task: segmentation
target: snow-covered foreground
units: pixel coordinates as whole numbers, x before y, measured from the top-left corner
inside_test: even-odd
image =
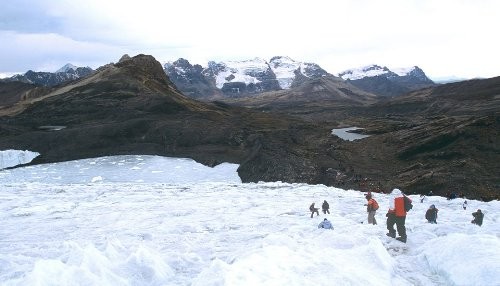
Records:
[[[417,196],[412,196],[414,207],[407,216],[408,243],[404,244],[386,236],[385,213],[388,206],[388,195],[374,194],[381,207],[376,216],[379,225],[367,225],[363,193],[317,185],[274,183],[241,184],[238,180],[235,167],[230,164],[216,168],[201,167],[192,161],[151,156],[123,156],[92,159],[0,171],[0,285],[347,285],[500,285],[500,205],[498,201],[488,203],[469,200],[468,210],[462,210],[462,199],[448,201],[440,197],[429,197],[421,204]],[[308,207],[313,201],[319,207],[324,199],[330,203],[331,214],[310,218]],[[433,203],[439,210],[438,225],[427,224],[424,218],[425,210]],[[470,224],[471,213],[479,208],[485,213],[483,227]],[[316,229],[325,216],[334,223],[334,230]],[[195,174],[211,173],[217,183]]]

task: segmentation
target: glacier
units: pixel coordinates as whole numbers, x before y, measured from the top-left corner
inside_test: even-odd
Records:
[[[463,199],[448,200],[437,196],[424,197],[421,204],[419,195],[410,195],[414,206],[406,218],[408,243],[404,244],[385,235],[385,211],[389,204],[389,194],[372,193],[381,207],[375,216],[379,225],[367,225],[366,202],[363,192],[316,185],[275,182],[241,183],[237,174],[237,165],[227,164],[212,168],[201,165],[189,159],[131,155],[102,157],[0,170],[0,285],[293,285],[499,285],[500,269],[500,203],[468,200],[468,209],[462,209]],[[308,207],[313,201],[319,204],[324,200],[329,201],[331,214],[311,217]],[[428,224],[424,218],[426,210],[432,203],[439,209],[438,224]],[[470,223],[471,213],[480,207],[485,215],[482,227]],[[326,217],[334,224],[335,230],[318,229],[317,224]]]

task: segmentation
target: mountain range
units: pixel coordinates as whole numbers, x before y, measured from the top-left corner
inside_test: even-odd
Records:
[[[322,68],[318,64],[299,62],[285,56],[275,56],[268,61],[258,58],[244,61],[210,62],[205,68],[198,64],[192,65],[188,60],[182,59],[164,64],[166,73],[185,95],[195,98],[215,98],[219,97],[234,98],[249,96],[266,92],[291,89],[299,86],[308,81],[328,77],[332,78],[336,76],[329,73]],[[382,96],[391,96],[400,95],[407,92],[434,85],[421,69],[416,66],[405,69],[398,69],[394,72],[385,67],[373,65],[365,68],[349,70],[336,75],[364,91]]]
[[[245,97],[272,91],[287,90],[301,85],[308,81],[327,77],[331,78],[338,77],[366,92],[381,96],[391,96],[400,95],[410,91],[434,85],[421,69],[416,66],[409,68],[392,71],[385,67],[374,65],[358,69],[351,69],[336,75],[332,75],[315,63],[308,63],[296,61],[286,56],[276,56],[267,61],[260,58],[242,61],[210,62],[204,67],[198,64],[192,65],[188,60],[181,58],[172,62],[165,63],[163,67],[166,73],[175,85],[188,97],[207,100],[221,98],[236,98]],[[29,71],[22,75],[16,75],[0,81],[19,81],[47,87],[55,86],[65,82],[85,77],[94,71],[88,67],[77,67],[71,64],[67,64],[54,73]]]

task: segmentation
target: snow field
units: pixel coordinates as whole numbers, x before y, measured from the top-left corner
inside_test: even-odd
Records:
[[[364,193],[317,185],[274,183],[243,184],[234,180],[235,168],[208,168],[204,170],[219,178],[219,182],[205,181],[204,176],[197,182],[195,173],[204,169],[192,161],[148,156],[118,156],[36,166],[0,171],[2,190],[0,194],[0,285],[498,285],[500,275],[499,202],[483,202],[468,200],[469,208],[463,211],[461,198],[449,201],[440,197],[428,197],[421,204],[418,196],[412,196],[414,207],[407,216],[408,243],[404,244],[386,236],[385,213],[389,203],[389,195],[373,194],[381,207],[375,216],[379,225],[367,225]],[[319,208],[323,200],[329,201],[331,214],[310,217],[309,206],[314,201]],[[433,203],[439,210],[437,225],[427,224],[424,217],[425,210]],[[480,207],[486,216],[482,227],[470,224],[471,213]],[[179,169],[184,170],[187,177],[193,175],[193,182],[164,179]],[[317,229],[324,216],[333,222],[334,230]],[[74,176],[75,171],[89,167],[82,175]],[[100,175],[102,180],[90,181]]]

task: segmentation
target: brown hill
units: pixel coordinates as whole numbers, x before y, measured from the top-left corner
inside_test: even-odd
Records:
[[[228,103],[254,108],[273,109],[292,109],[299,104],[301,106],[308,105],[314,106],[318,101],[324,103],[329,102],[338,106],[357,106],[370,104],[377,101],[377,96],[361,90],[345,81],[339,78],[331,76],[325,76],[325,77],[309,80],[298,86],[291,89],[263,93],[256,96],[232,99],[223,99]]]

